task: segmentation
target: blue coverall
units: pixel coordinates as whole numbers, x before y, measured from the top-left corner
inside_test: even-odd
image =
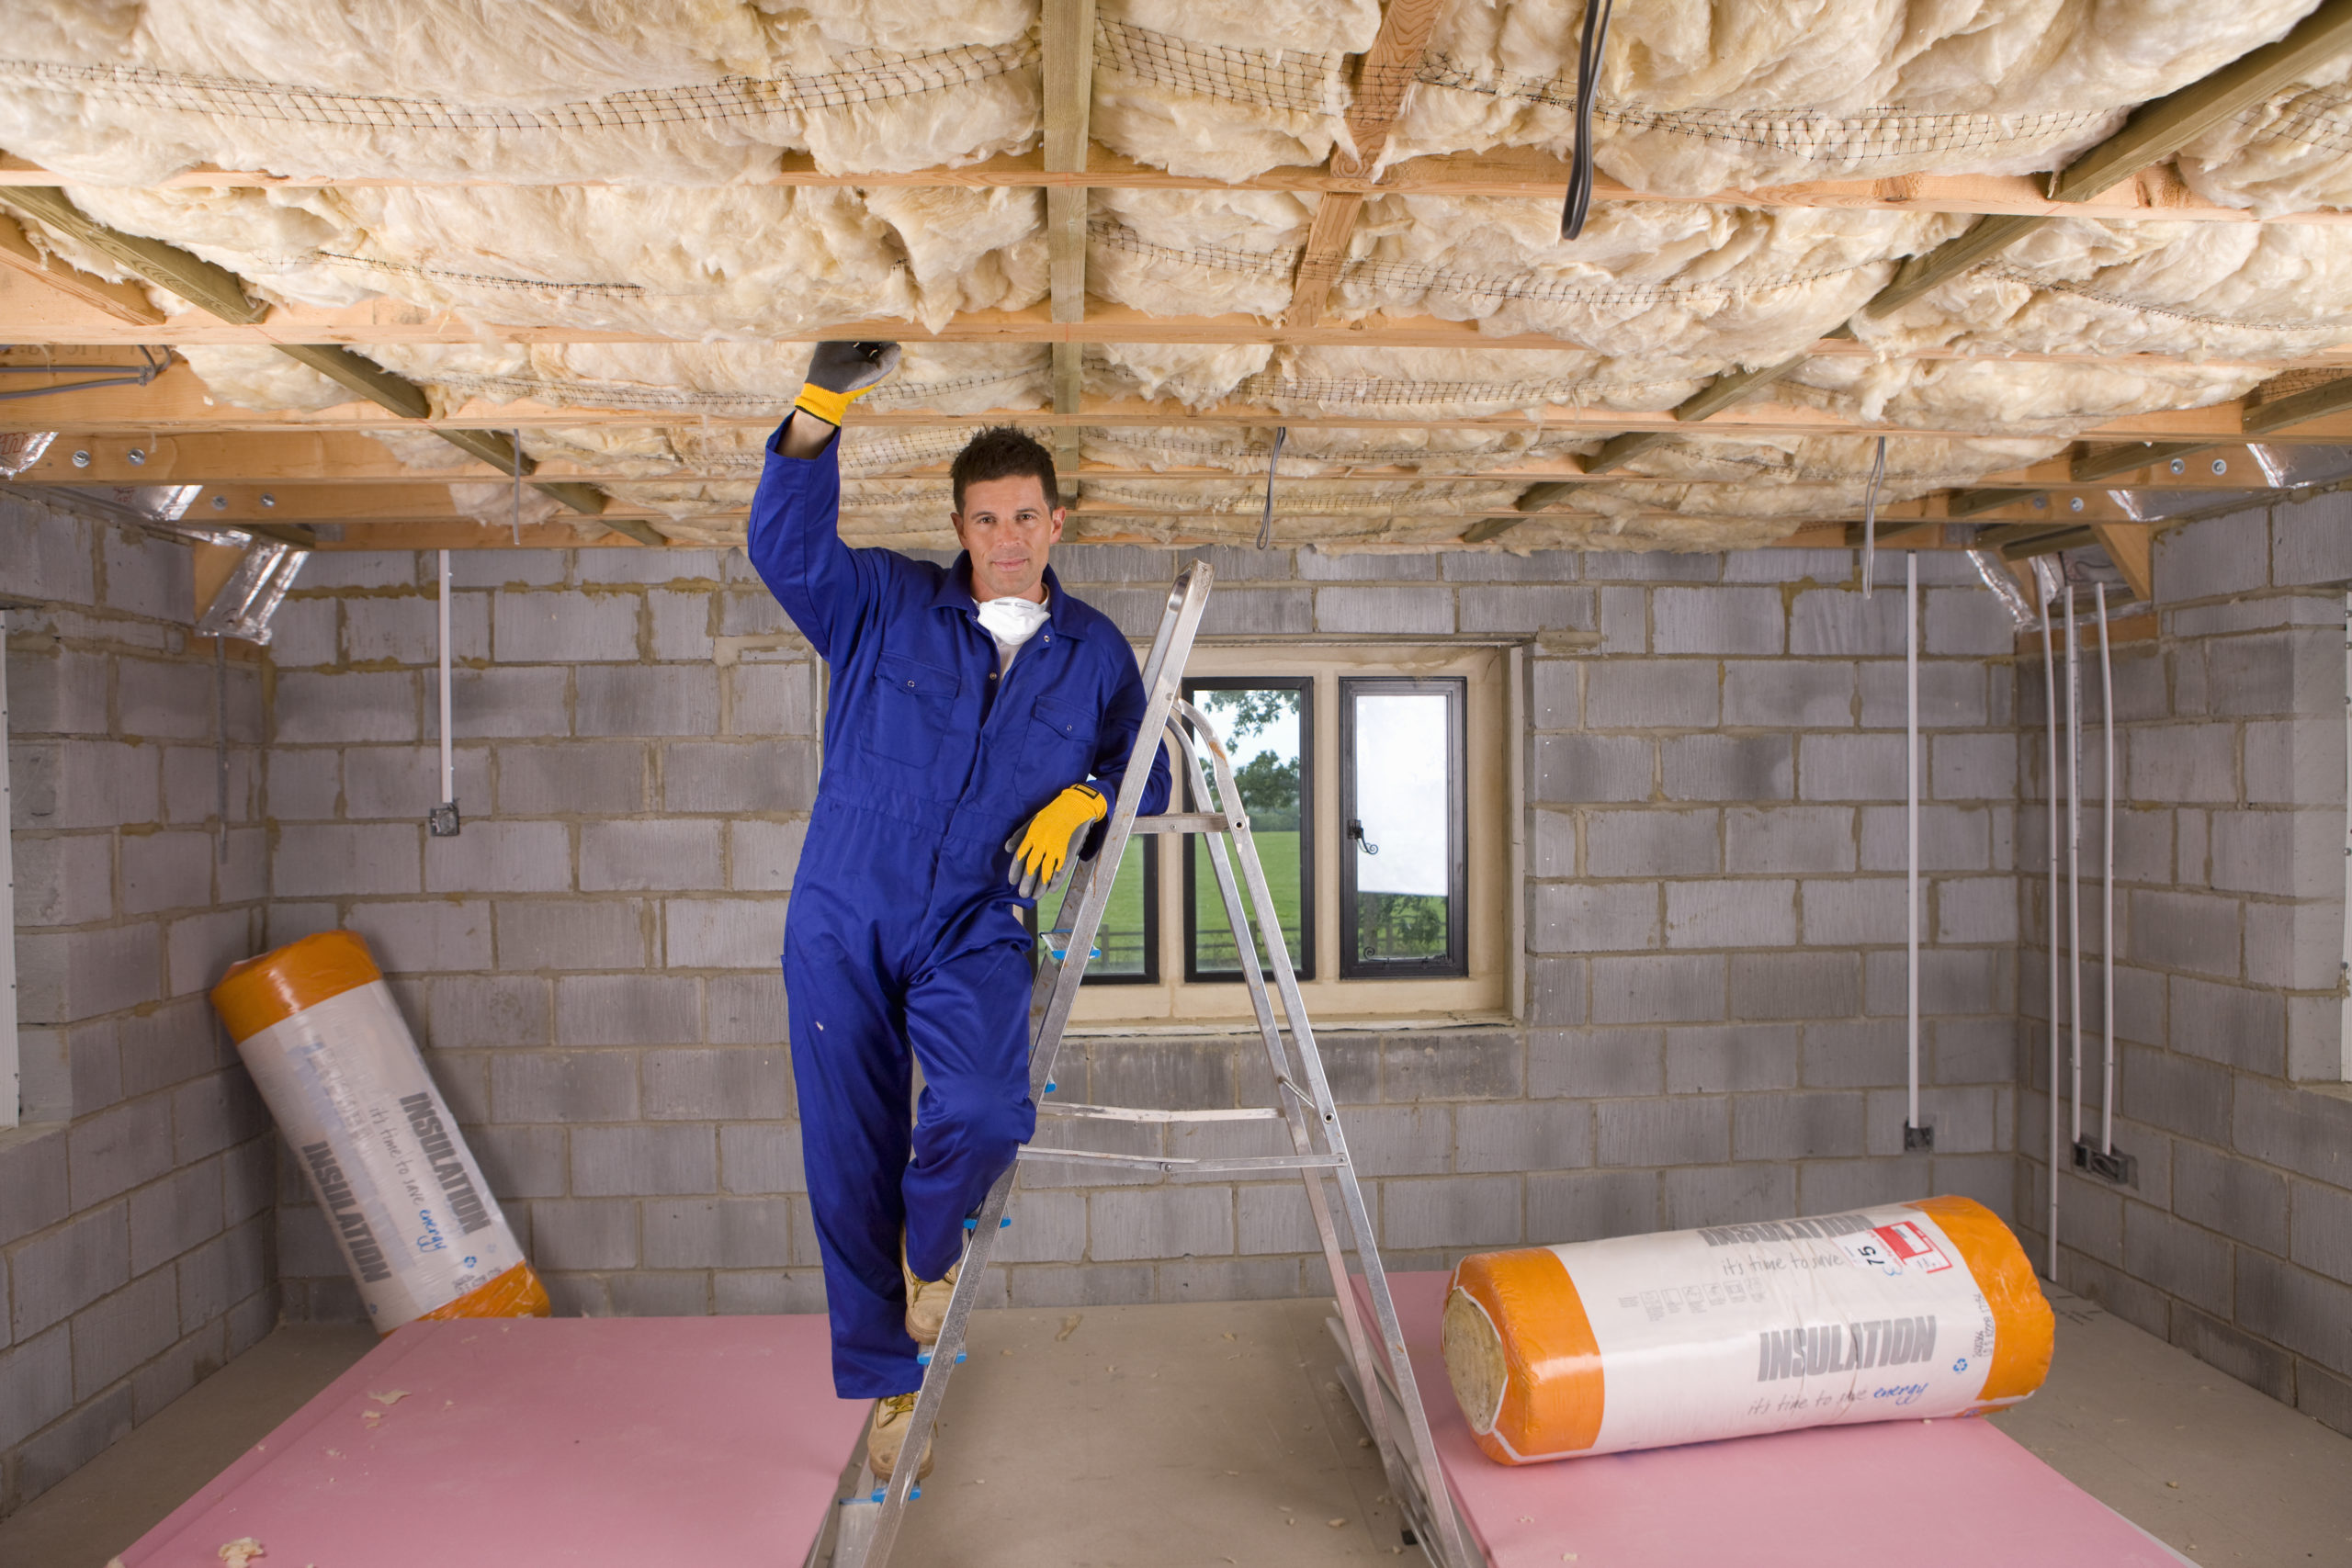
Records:
[[[783,957],[807,1179],[827,1286],[837,1393],[873,1399],[916,1390],[922,1375],[905,1324],[899,1242],[920,1278],[939,1280],[961,1254],[964,1222],[1035,1131],[1027,1033],[1031,941],[1008,875],[1007,839],[1065,788],[1091,778],[1114,800],[1147,705],[1136,660],[1122,633],[1045,573],[1049,616],[1000,681],[998,647],[978,621],[967,556],[944,570],[882,548],[851,549],[838,536],[838,442],[808,460],[781,455],[782,427],[772,439],[750,517],[748,554],[755,569],[831,672],[820,785],[789,903]],[[1163,809],[1169,783],[1162,752],[1140,809]],[[924,1086],[910,1133],[910,1054],[923,1066]]]

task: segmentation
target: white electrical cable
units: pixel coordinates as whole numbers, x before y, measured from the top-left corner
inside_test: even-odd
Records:
[[[451,718],[450,610],[451,570],[450,551],[439,551],[438,633],[438,688],[439,736],[443,804],[456,802]]]
[[[2059,1003],[2057,919],[2059,883],[2057,784],[2058,751],[2055,663],[2048,595],[2044,592],[2041,610],[2041,630],[2045,678],[2046,762],[2044,782],[2047,811],[2048,888],[2046,924],[2048,937],[2049,1020],[2049,1156],[2047,1235],[2048,1276],[2054,1284],[2058,1277],[2059,1161]],[[2037,571],[2037,588],[2042,587]]]
[[[1916,552],[1906,552],[1905,594],[1906,717],[1906,913],[1907,931],[1906,1129],[1920,1128],[1919,1082],[1920,960],[1919,814],[1918,655]]]
[[[2074,594],[2071,585],[2066,588],[2067,740],[2068,845],[2068,946],[2070,975],[2071,1087],[2071,1132],[2073,1144],[2079,1144],[2082,1134],[2082,988],[2080,957],[2080,677]]]
[[[2112,672],[2107,604],[2103,581],[2096,589],[2101,657],[2104,802],[2103,946],[2103,1011],[2102,1153],[2113,1153],[2112,1125],[2115,1088],[2114,967],[2115,960],[2114,897],[2115,807],[2116,796]]]

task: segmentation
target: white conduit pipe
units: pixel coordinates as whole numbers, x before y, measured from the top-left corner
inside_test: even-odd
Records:
[[[2111,657],[2104,582],[2096,585],[2101,657],[2102,716],[2104,747],[2103,998],[2102,1152],[2111,1156],[2115,1073],[2114,976],[2115,973],[2114,887],[2116,781]]]
[[[2068,950],[2070,972],[2071,1086],[2071,1147],[2082,1138],[2082,983],[2080,959],[2080,735],[2079,714],[2080,681],[2077,636],[2073,589],[2065,588],[2068,693],[2067,736],[2068,854]]]
[[[450,551],[439,551],[438,626],[438,694],[439,736],[443,804],[452,803],[456,800],[451,714],[450,615],[451,585]]]
[[[1906,906],[1907,935],[1906,1129],[1920,1128],[1919,1078],[1920,960],[1919,819],[1918,654],[1916,552],[1906,553],[1905,596],[1906,658]]]
[[[2047,1228],[2048,1276],[2054,1283],[2058,1276],[2059,1158],[2059,1001],[2057,920],[2059,884],[2057,782],[2058,757],[2055,663],[2049,599],[2044,593],[2041,605],[2041,628],[2045,676],[2045,713],[2047,735],[2045,781],[2049,891],[2046,910],[2049,991],[2049,1154]]]

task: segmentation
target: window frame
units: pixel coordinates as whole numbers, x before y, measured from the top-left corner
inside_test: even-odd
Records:
[[[1466,712],[1469,682],[1468,676],[1343,676],[1337,677],[1340,811],[1340,976],[1344,979],[1463,978],[1468,976],[1468,870]],[[1446,699],[1447,793],[1447,942],[1442,956],[1422,959],[1364,959],[1358,948],[1357,841],[1362,839],[1356,799],[1356,697],[1381,694],[1443,695]]]
[[[1141,853],[1143,884],[1142,897],[1143,919],[1142,938],[1145,963],[1141,974],[1119,974],[1101,970],[1091,961],[1084,978],[1089,985],[1117,986],[1159,986],[1161,982],[1160,941],[1159,909],[1159,851],[1162,834],[1138,834],[1130,836],[1129,848]]]
[[[1315,979],[1317,932],[1315,792],[1317,774],[1315,716],[1315,674],[1185,675],[1179,693],[1188,703],[1204,692],[1289,690],[1299,694],[1300,764],[1299,890],[1301,920],[1297,947],[1288,954],[1295,976],[1302,982]],[[1181,835],[1184,841],[1179,938],[1182,957],[1183,985],[1240,985],[1244,978],[1242,970],[1202,970],[1197,964],[1202,888],[1198,886],[1201,854],[1190,845],[1202,835]],[[1256,915],[1245,886],[1240,891],[1255,932]],[[1181,785],[1171,792],[1171,810],[1181,795]],[[1208,906],[1212,914],[1222,914],[1220,906]],[[1204,801],[1196,808],[1210,808]]]

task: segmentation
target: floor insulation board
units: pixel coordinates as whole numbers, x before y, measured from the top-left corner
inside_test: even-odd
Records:
[[[1718,1561],[1752,1568],[1872,1568],[1898,1556],[1906,1568],[2178,1568],[2187,1561],[2080,1489],[1996,1427],[1980,1419],[1869,1423],[1511,1468],[1487,1460],[1476,1446],[1449,1387],[1438,1335],[1448,1275],[1438,1271],[1391,1275],[1399,1317],[1446,1477],[1489,1568],[1670,1568]],[[1362,1278],[1353,1280],[1358,1304],[1370,1313]]]
[[[799,1565],[825,1522],[843,1464],[859,1436],[868,1405],[833,1397],[824,1316],[748,1317],[473,1320],[413,1324],[394,1333],[121,1555],[122,1568],[219,1568],[231,1542],[257,1541],[265,1562],[340,1568],[641,1567],[657,1563]]]

